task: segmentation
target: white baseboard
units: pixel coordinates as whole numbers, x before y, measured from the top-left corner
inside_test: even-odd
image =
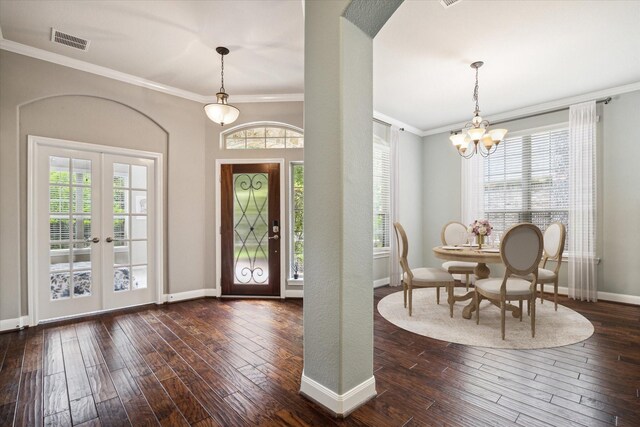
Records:
[[[380,279],[378,279],[373,281],[373,287],[376,288],[384,286],[389,285],[390,282],[390,278],[388,277]]]
[[[285,290],[285,298],[303,298],[303,289],[291,289],[289,290]]]
[[[216,289],[206,288],[208,289],[201,289],[170,294],[165,294],[165,301],[170,303],[175,302],[206,297],[217,297]]]
[[[640,305],[640,296],[621,294],[606,292],[598,291],[597,296],[599,300],[614,302],[626,303],[627,304]],[[558,295],[568,295],[568,287],[564,286],[558,286]],[[544,288],[545,292],[549,292],[553,293],[553,284],[545,284]]]
[[[10,319],[0,320],[0,331],[6,331],[10,330],[19,329],[23,327],[28,326],[29,322],[29,316],[22,316],[22,317]]]
[[[373,376],[345,393],[340,395],[331,390],[319,383],[305,376],[304,370],[301,379],[301,386],[300,393],[321,405],[334,414],[338,416],[345,416],[372,398],[377,394],[375,386],[375,377]]]

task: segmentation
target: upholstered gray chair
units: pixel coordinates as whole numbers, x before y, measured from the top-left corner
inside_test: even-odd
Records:
[[[408,240],[404,229],[399,222],[395,222],[394,226],[398,247],[400,264],[403,271],[403,278],[402,282],[404,297],[404,306],[407,307],[407,294],[408,296],[408,304],[409,316],[412,316],[412,291],[414,287],[436,288],[436,301],[438,305],[440,301],[440,287],[446,287],[449,296],[448,300],[450,311],[450,316],[453,317],[453,307],[454,303],[453,296],[453,290],[455,282],[453,276],[445,270],[440,268],[418,268],[412,270],[409,266],[407,258],[408,252]]]
[[[441,240],[443,245],[448,246],[455,246],[464,244],[466,241],[467,228],[460,222],[451,221],[444,226],[441,232]],[[471,274],[473,274],[478,263],[459,261],[447,261],[442,264],[442,268],[446,270],[451,274],[460,274],[465,276],[466,291],[468,291],[470,282],[469,279]]]
[[[507,301],[519,300],[520,316],[522,322],[522,301],[528,301],[530,308],[530,316],[532,337],[535,337],[535,313],[536,285],[538,277],[538,269],[543,249],[543,237],[539,228],[532,224],[526,223],[513,226],[505,234],[500,249],[501,258],[505,266],[505,273],[503,278],[490,278],[475,281],[475,290],[474,301],[476,309],[476,323],[479,324],[480,312],[480,303],[483,298],[489,299],[501,308],[501,329],[502,339],[505,340],[505,315]]]

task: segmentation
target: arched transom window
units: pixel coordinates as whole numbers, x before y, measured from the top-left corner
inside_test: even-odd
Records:
[[[240,129],[235,129],[224,135],[224,147],[227,149],[271,149],[300,148],[304,148],[304,137],[302,132],[298,129],[284,125],[266,124],[259,125],[249,125]]]

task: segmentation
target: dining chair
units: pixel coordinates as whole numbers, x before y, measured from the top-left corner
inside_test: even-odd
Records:
[[[544,284],[548,284],[553,283],[554,287],[554,307],[557,312],[558,278],[565,244],[566,234],[566,227],[560,222],[553,223],[545,230],[543,240],[544,240],[542,261],[538,270],[538,274],[537,283],[540,284],[540,298],[542,304],[543,302]],[[548,260],[555,262],[555,268],[552,270],[545,268]]]
[[[422,268],[410,269],[407,258],[408,252],[408,240],[404,229],[400,223],[394,222],[394,226],[398,247],[400,264],[403,271],[403,278],[402,282],[404,298],[404,306],[407,307],[407,294],[408,296],[408,306],[409,316],[412,316],[412,291],[414,287],[431,288],[436,288],[436,303],[440,304],[440,287],[446,287],[448,294],[448,300],[450,311],[450,317],[453,317],[453,307],[454,303],[453,296],[453,290],[455,283],[453,276],[445,270],[441,268]]]
[[[535,338],[535,306],[538,269],[543,249],[543,236],[538,227],[528,222],[511,227],[505,234],[500,249],[500,254],[505,267],[505,273],[503,278],[489,278],[476,281],[475,286],[474,304],[476,308],[476,323],[479,324],[480,314],[480,303],[483,298],[487,299],[499,305],[501,312],[501,329],[502,339],[505,340],[505,315],[507,301],[519,300],[520,321],[522,321],[522,304],[524,300],[528,301],[530,308],[531,335]]]
[[[451,221],[444,226],[441,232],[441,240],[443,245],[448,246],[457,246],[466,243],[467,228],[461,222]],[[465,276],[466,291],[468,291],[470,282],[469,281],[470,275],[474,273],[474,269],[477,267],[477,263],[460,261],[447,261],[442,264],[442,268],[446,270],[451,274],[460,274]]]

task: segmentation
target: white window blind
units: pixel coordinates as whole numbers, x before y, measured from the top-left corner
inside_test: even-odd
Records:
[[[390,211],[391,207],[390,190],[391,177],[390,172],[391,150],[389,138],[389,127],[374,122],[373,155],[373,249],[390,248]]]
[[[569,133],[567,128],[544,131],[508,138],[499,146],[497,151],[484,160],[484,202],[485,216],[494,227],[494,231],[503,236],[505,231],[514,224],[530,221],[544,231],[552,223],[558,221],[563,223],[569,232],[568,216],[569,200]]]

